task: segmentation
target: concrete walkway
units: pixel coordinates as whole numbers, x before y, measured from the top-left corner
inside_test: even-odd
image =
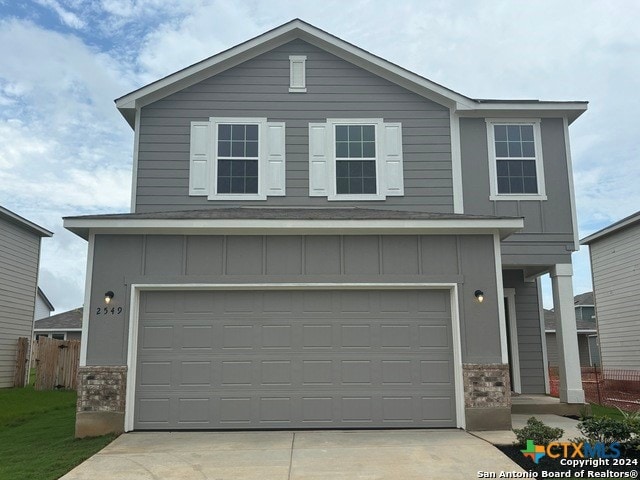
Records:
[[[525,426],[528,419],[532,416],[541,421],[548,426],[564,429],[564,433],[560,440],[565,441],[582,435],[577,428],[578,421],[558,415],[548,414],[512,414],[512,424],[513,428],[521,428]],[[481,438],[495,445],[504,445],[511,444],[516,441],[515,434],[511,431],[483,431],[479,432],[471,432],[476,436]]]
[[[523,470],[487,442],[461,430],[442,430],[332,431],[254,432],[135,432],[122,435],[111,444],[63,477],[64,480],[88,479],[92,480],[193,479],[237,480],[364,479],[424,480],[430,478],[465,479],[476,478],[479,470],[494,472]]]

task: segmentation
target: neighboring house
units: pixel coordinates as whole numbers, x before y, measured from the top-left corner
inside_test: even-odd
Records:
[[[42,237],[51,237],[53,233],[0,206],[0,388],[12,387],[16,364],[17,340],[21,337],[32,338],[36,302],[41,241]]]
[[[82,325],[83,307],[75,309],[38,320],[34,323],[34,337],[36,340],[40,337],[48,337],[60,340],[81,340]]]
[[[581,244],[589,246],[590,260],[591,264],[602,368],[610,370],[640,370],[640,211],[582,239]]]
[[[115,430],[412,427],[510,428],[510,391],[544,394],[547,388],[539,275],[551,273],[562,350],[561,401],[583,403],[573,305],[571,254],[577,247],[568,126],[588,108],[585,102],[474,100],[430,81],[297,19],[273,30],[117,99],[116,106],[134,130],[132,213],[65,218],[65,227],[89,242],[80,378],[81,392],[75,431],[80,436]],[[96,397],[94,383],[109,384]]]
[[[40,287],[38,287],[37,292],[35,306],[34,321],[42,318],[49,317],[55,309]]]
[[[581,366],[600,366],[600,362],[599,351],[597,341],[597,330],[592,292],[588,292],[575,296],[574,299],[579,354]],[[544,313],[545,323],[545,331],[547,351],[547,365],[554,367],[558,367],[558,357],[556,333],[556,320],[554,311],[545,309]]]

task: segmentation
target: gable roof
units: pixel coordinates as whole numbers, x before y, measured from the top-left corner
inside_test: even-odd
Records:
[[[295,19],[269,31],[131,92],[115,100],[116,106],[131,126],[135,125],[135,109],[149,104],[226,70],[295,39],[300,39],[331,53],[349,62],[425,97],[447,106],[456,112],[483,112],[487,114],[500,110],[511,112],[550,110],[559,115],[566,115],[570,123],[587,110],[587,102],[544,102],[537,100],[508,100],[472,99],[401,67],[324,31],[299,19]]]
[[[42,288],[38,287],[37,292],[41,299],[46,305],[48,307],[49,311],[54,311],[55,309],[51,302],[49,300],[41,289]]]
[[[41,319],[36,320],[34,324],[34,331],[37,332],[40,330],[58,330],[62,331],[67,330],[78,330],[82,328],[82,324],[83,308],[82,307]]]
[[[574,305],[577,306],[594,306],[594,301],[593,292],[586,292],[581,294],[574,296]]]
[[[51,237],[53,233],[42,227],[24,218],[5,208],[0,205],[0,218],[4,219],[29,231],[36,234],[40,237]]]
[[[622,231],[636,224],[640,223],[640,211],[637,212],[622,219],[580,240],[580,244],[585,245],[589,245],[595,241],[603,238],[617,232]]]

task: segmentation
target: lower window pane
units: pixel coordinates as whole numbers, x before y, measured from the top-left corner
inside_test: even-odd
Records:
[[[534,194],[538,193],[537,186],[537,182],[535,177],[524,177],[524,193],[533,194]]]
[[[217,187],[217,193],[231,193],[231,178],[229,177],[223,177],[219,176],[218,178]]]
[[[497,160],[497,182],[498,194],[538,194],[535,160]]]
[[[524,193],[523,179],[521,178],[522,177],[518,178],[511,177],[510,180],[510,193]]]
[[[337,194],[377,194],[376,185],[375,160],[367,160],[363,161],[359,160],[338,160],[336,163],[336,190]]]
[[[251,160],[233,159],[231,160],[220,160],[218,164],[217,194],[254,194],[258,193],[258,160]]]

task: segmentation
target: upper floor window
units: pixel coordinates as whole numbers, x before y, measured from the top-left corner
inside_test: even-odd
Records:
[[[336,194],[377,194],[376,157],[376,144],[375,125],[335,125],[336,186]]]
[[[383,200],[388,196],[404,196],[402,150],[402,131],[400,123],[389,123],[379,119],[328,119],[326,123],[313,123],[309,125],[310,176],[310,196],[324,196],[331,200],[359,201],[364,200]]]
[[[490,200],[546,200],[544,181],[540,128],[540,120],[515,120],[511,121],[499,120],[487,120],[489,151],[489,169],[491,174],[490,185]]]
[[[230,124],[220,123],[217,127],[217,194],[258,194],[259,166],[259,124]]]
[[[209,121],[191,121],[189,194],[193,196],[207,196],[208,200],[264,200],[269,196],[281,196],[285,194],[285,124],[281,122],[269,122],[264,118],[210,118]]]

